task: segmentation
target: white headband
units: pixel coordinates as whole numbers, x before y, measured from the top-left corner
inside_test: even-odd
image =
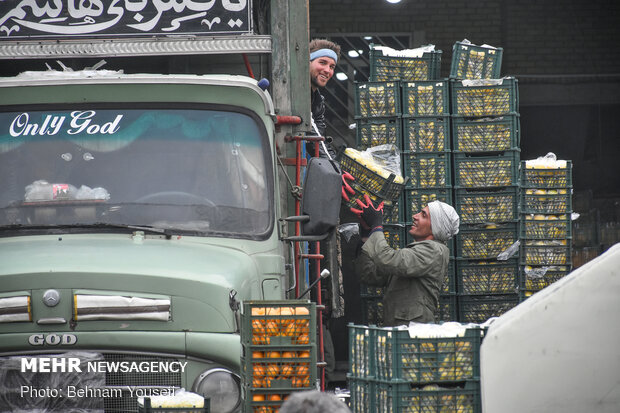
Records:
[[[312,61],[317,58],[320,57],[328,57],[332,58],[337,64],[338,57],[337,59],[337,53],[330,49],[320,49],[315,51],[310,54],[310,61]]]

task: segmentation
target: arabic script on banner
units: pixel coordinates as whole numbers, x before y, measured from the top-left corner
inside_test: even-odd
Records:
[[[141,35],[158,36],[175,35],[206,35],[247,33],[251,31],[251,0],[23,0],[19,1],[0,1],[0,40],[16,40],[30,38],[103,37],[135,37]]]

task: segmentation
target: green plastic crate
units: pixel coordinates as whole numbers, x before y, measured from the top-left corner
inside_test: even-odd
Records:
[[[520,205],[522,213],[539,214],[568,214],[572,213],[572,189],[543,189],[525,188],[521,190],[521,198]]]
[[[384,204],[383,217],[383,224],[396,224],[404,222],[404,213],[403,208],[404,202],[404,193],[401,193],[397,201],[393,202],[389,201]]]
[[[507,151],[502,154],[479,156],[474,156],[459,152],[453,153],[455,181],[455,187],[460,188],[467,188],[476,189],[493,188],[513,186],[518,186],[519,182],[519,160],[520,152],[516,150]]]
[[[383,317],[384,313],[383,304],[383,297],[367,297],[365,298],[361,298],[361,322],[365,325],[372,325],[383,326]]]
[[[453,46],[453,51],[451,63],[450,77],[460,79],[495,79],[500,77],[503,50],[502,48],[484,47],[457,41]]]
[[[355,325],[349,322],[348,326],[349,336],[349,369],[348,376],[358,378],[365,378],[374,377],[375,373],[374,342],[374,335],[375,329],[365,326]]]
[[[439,78],[442,51],[438,50],[433,52],[425,53],[420,57],[402,57],[388,56],[384,55],[382,50],[377,49],[371,44],[370,55],[370,74],[369,79],[372,81],[392,81],[397,80],[410,82],[415,81],[434,80]]]
[[[389,246],[395,249],[400,249],[405,247],[407,242],[406,234],[408,229],[404,224],[383,224],[385,238]]]
[[[425,153],[420,153],[404,152],[403,157],[404,165],[403,169],[405,177],[409,178],[407,185],[410,187],[424,189],[451,186],[451,161],[449,152]]]
[[[498,118],[492,118],[472,119],[460,117],[452,117],[453,145],[453,150],[467,153],[495,152],[506,151],[520,147],[520,127],[519,116],[515,115],[505,115]]]
[[[547,287],[570,273],[571,268],[570,264],[565,266],[556,266],[540,267],[522,266],[520,273],[520,289],[524,296],[526,297]]]
[[[458,293],[466,295],[512,294],[516,292],[519,286],[519,265],[517,259],[511,259],[504,261],[479,261],[463,260],[461,259],[457,261],[457,279]]]
[[[518,200],[518,187],[508,187],[493,191],[481,191],[466,189],[455,189],[455,209],[459,215],[461,224],[499,223],[506,222],[513,222],[519,219]]]
[[[359,82],[355,84],[356,93],[355,100],[356,110],[354,115],[358,118],[389,117],[400,116],[402,113],[401,104],[400,85],[398,82],[390,81],[380,82]]]
[[[572,245],[570,238],[563,240],[522,240],[520,247],[520,257],[522,265],[537,266],[563,266],[570,265],[572,261],[571,249]]]
[[[519,302],[519,298],[518,294],[508,294],[506,295],[478,296],[474,295],[459,295],[458,299],[459,305],[459,321],[465,323],[475,323],[480,324],[485,322],[490,318],[500,316],[516,306]]]
[[[473,117],[496,116],[519,113],[519,107],[517,81],[515,78],[505,78],[501,79],[496,79],[463,81],[451,80],[451,100],[452,114],[456,116],[465,117]]]
[[[395,224],[402,221],[401,216],[400,198],[402,200],[402,194],[398,196],[396,201],[389,200],[375,194],[366,188],[357,184],[356,185],[355,181],[348,183],[355,192],[354,194],[347,194],[349,197],[349,201],[344,201],[346,208],[354,208],[359,209],[360,207],[356,201],[359,200],[365,204],[366,200],[364,195],[368,195],[376,207],[382,202],[384,203],[383,213],[384,219],[384,223],[391,223]]]
[[[448,88],[449,82],[445,80],[430,80],[432,81],[402,82],[403,115],[418,116],[450,116]]]
[[[417,153],[436,152],[443,152],[450,149],[450,118],[446,116],[439,117],[403,117],[403,150]]]
[[[401,380],[418,384],[448,382],[456,382],[468,380],[475,380],[480,378],[480,356],[481,330],[477,328],[467,329],[463,337],[410,338],[409,331],[396,328],[376,328],[374,332],[376,378],[380,380]]]
[[[489,259],[497,259],[498,255],[506,250],[518,240],[518,231],[516,223],[500,224],[461,226],[459,233],[456,238],[456,242],[457,258],[482,260]]]
[[[384,287],[374,286],[376,285],[371,285],[363,283],[360,283],[360,296],[363,298],[382,298],[384,294]]]
[[[523,214],[520,223],[520,237],[524,239],[539,239],[544,240],[572,238],[572,223],[570,214],[557,215],[541,214]]]
[[[382,413],[438,413],[443,412],[448,413],[481,413],[481,398],[480,383],[474,381],[465,383],[459,387],[442,387],[435,384],[425,386],[421,388],[412,387],[409,383],[388,382],[376,381],[374,390],[376,394],[375,399],[375,405],[365,412]]]
[[[444,322],[449,321],[458,321],[458,316],[457,312],[458,310],[457,297],[455,293],[450,294],[441,294],[439,298],[439,307],[438,312],[435,318],[436,323]]]
[[[300,347],[300,351],[305,351],[306,347],[314,345],[316,341],[316,316],[316,304],[308,301],[300,300],[281,300],[279,301],[244,301],[243,306],[243,311],[241,315],[241,343],[247,346],[251,346],[252,351],[266,351],[275,346]],[[295,309],[294,314],[290,314],[290,308]],[[284,308],[285,314],[281,315]]]
[[[526,161],[521,161],[521,186],[524,188],[533,188],[544,189],[548,188],[565,189],[572,188],[572,161],[568,160],[565,168],[553,169],[542,169],[528,168],[526,165]]]
[[[370,406],[374,406],[376,404],[375,395],[375,382],[372,380],[355,378],[348,375],[347,378],[347,386],[350,392],[350,408],[352,413],[368,413]]]
[[[392,172],[387,178],[382,176],[350,157],[345,152],[340,159],[340,165],[342,170],[351,174],[355,179],[350,185],[357,187],[356,192],[367,193],[374,196],[380,200],[384,200],[397,201],[405,186],[406,180],[401,183],[396,182],[396,176]],[[354,201],[351,205],[355,205]]]
[[[389,118],[372,118],[361,120],[357,122],[356,133],[357,146],[359,150],[364,150],[370,147],[386,144],[393,144],[401,150],[403,146],[402,139],[402,132],[401,119],[396,117]]]
[[[452,192],[451,188],[431,188],[415,189],[406,187],[404,191],[405,203],[406,208],[404,208],[404,220],[407,222],[413,222],[413,216],[419,212],[428,205],[428,203],[436,200],[444,202],[452,205]]]

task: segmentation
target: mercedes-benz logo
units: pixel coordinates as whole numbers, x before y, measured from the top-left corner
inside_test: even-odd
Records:
[[[60,300],[60,296],[59,292],[53,289],[50,289],[45,292],[43,296],[43,301],[45,305],[49,307],[53,307],[57,305],[58,304]]]

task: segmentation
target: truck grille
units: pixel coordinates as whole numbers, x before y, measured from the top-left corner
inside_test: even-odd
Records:
[[[118,371],[88,372],[85,367],[87,362],[104,362],[118,365],[123,362],[140,364],[144,363],[167,364],[180,361],[176,358],[152,355],[145,355],[126,353],[101,353],[77,351],[59,354],[24,356],[0,357],[0,413],[23,410],[28,411],[32,410],[58,413],[68,411],[119,413],[138,412],[137,396],[149,396],[147,389],[159,388],[172,389],[182,387],[182,371],[130,371],[122,372]],[[21,371],[21,361],[23,357],[31,358],[48,357],[65,357],[70,358],[77,357],[81,360],[82,373],[74,372],[69,373],[61,372],[55,373],[43,372]],[[20,388],[27,385],[39,389],[45,388],[66,390],[68,386],[74,386],[78,388],[107,389],[103,396],[98,398],[91,395],[83,397],[49,397],[49,395],[28,395],[24,398],[20,393]]]

